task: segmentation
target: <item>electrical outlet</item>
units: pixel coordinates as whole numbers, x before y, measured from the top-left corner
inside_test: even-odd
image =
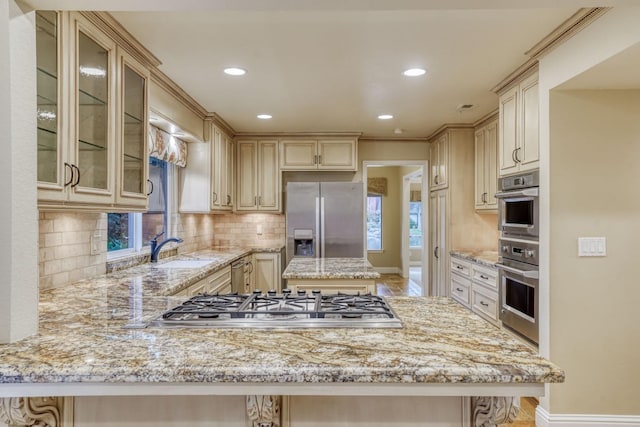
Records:
[[[606,237],[582,237],[578,239],[578,257],[599,257],[606,256]]]
[[[97,255],[100,253],[100,249],[101,235],[99,232],[95,232],[90,238],[90,255]]]
[[[256,234],[258,235],[262,235],[263,231],[262,230],[262,224],[257,224],[256,227]]]

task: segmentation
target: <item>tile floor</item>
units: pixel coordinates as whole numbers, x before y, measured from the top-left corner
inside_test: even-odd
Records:
[[[396,274],[381,274],[381,279],[376,283],[378,295],[389,296],[420,296],[422,291],[420,284],[421,280],[421,269],[413,266],[410,270],[409,278],[404,278]],[[535,409],[537,405],[536,399],[524,396],[521,400],[521,407],[518,416],[514,422],[509,424],[502,424],[498,427],[536,427],[535,420]]]

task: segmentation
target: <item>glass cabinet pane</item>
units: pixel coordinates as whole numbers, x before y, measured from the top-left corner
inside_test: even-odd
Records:
[[[145,78],[137,73],[126,65],[124,67],[124,101],[123,142],[124,157],[123,162],[124,171],[123,178],[123,191],[128,192],[141,194],[145,190],[144,186],[145,182],[144,177],[144,161],[146,156],[144,151],[145,125],[144,121],[145,115]]]
[[[78,47],[78,114],[77,121],[78,131],[77,164],[80,170],[80,186],[101,189],[107,189],[108,179],[108,104],[109,74],[108,76],[109,51],[101,46],[82,32],[79,32]]]
[[[37,83],[37,143],[38,181],[56,183],[58,178],[58,85],[57,48],[58,40],[57,13],[52,11],[37,11],[36,15]]]

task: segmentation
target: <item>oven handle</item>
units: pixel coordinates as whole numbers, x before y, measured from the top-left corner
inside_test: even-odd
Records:
[[[514,191],[497,192],[494,197],[499,198],[518,197],[527,196],[535,197],[539,196],[539,188],[533,187],[534,188],[530,188]]]
[[[523,277],[533,279],[539,279],[539,271],[537,270],[523,270],[515,268],[505,265],[501,263],[495,263],[496,267],[512,273],[517,274]]]

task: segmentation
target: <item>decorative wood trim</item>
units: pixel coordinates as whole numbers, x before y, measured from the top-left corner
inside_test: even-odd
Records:
[[[106,12],[93,12],[85,11],[79,13],[106,34],[128,53],[148,68],[154,68],[159,66],[162,62],[130,33],[111,15]]]
[[[385,137],[369,136],[359,138],[359,142],[420,142],[424,143],[429,141],[426,137]]]
[[[197,115],[200,119],[204,120],[209,113],[193,98],[165,74],[157,68],[151,68],[151,80],[173,96],[185,106]]]
[[[482,397],[472,397],[472,427],[494,427],[498,424],[509,423],[513,422],[517,416],[520,409],[520,397],[500,397],[482,396]]]
[[[248,421],[247,427],[281,427],[282,423],[281,410],[282,396],[268,395],[246,395],[246,405]]]
[[[208,113],[208,116],[204,119],[210,121],[221,130],[225,133],[231,138],[233,138],[236,136],[236,132],[231,125],[228,124],[221,116],[214,112],[212,113]]]
[[[455,124],[444,124],[437,129],[430,135],[427,138],[427,142],[431,142],[438,137],[443,133],[447,131],[454,130],[473,130],[475,126],[473,123],[459,123]]]
[[[499,95],[513,86],[513,84],[533,74],[538,71],[538,59],[530,59],[523,64],[511,73],[495,86],[491,91]]]
[[[234,136],[244,138],[278,138],[282,137],[293,138],[333,138],[342,137],[359,138],[362,134],[362,132],[343,132],[338,131],[334,132],[268,132],[264,133],[256,132],[237,132]]]
[[[574,36],[583,29],[599,18],[611,9],[611,7],[596,7],[592,8],[581,8],[573,15],[566,20],[524,54],[533,59],[538,59],[546,54],[562,43],[563,43]]]
[[[61,422],[61,411],[63,408],[63,399],[54,397],[15,397],[0,399],[0,420],[9,425],[17,427],[22,426],[53,427],[65,427]]]
[[[495,111],[489,113],[479,119],[475,122],[473,124],[474,128],[477,128],[485,125],[494,120],[497,120],[499,117],[499,110],[495,110]]]

